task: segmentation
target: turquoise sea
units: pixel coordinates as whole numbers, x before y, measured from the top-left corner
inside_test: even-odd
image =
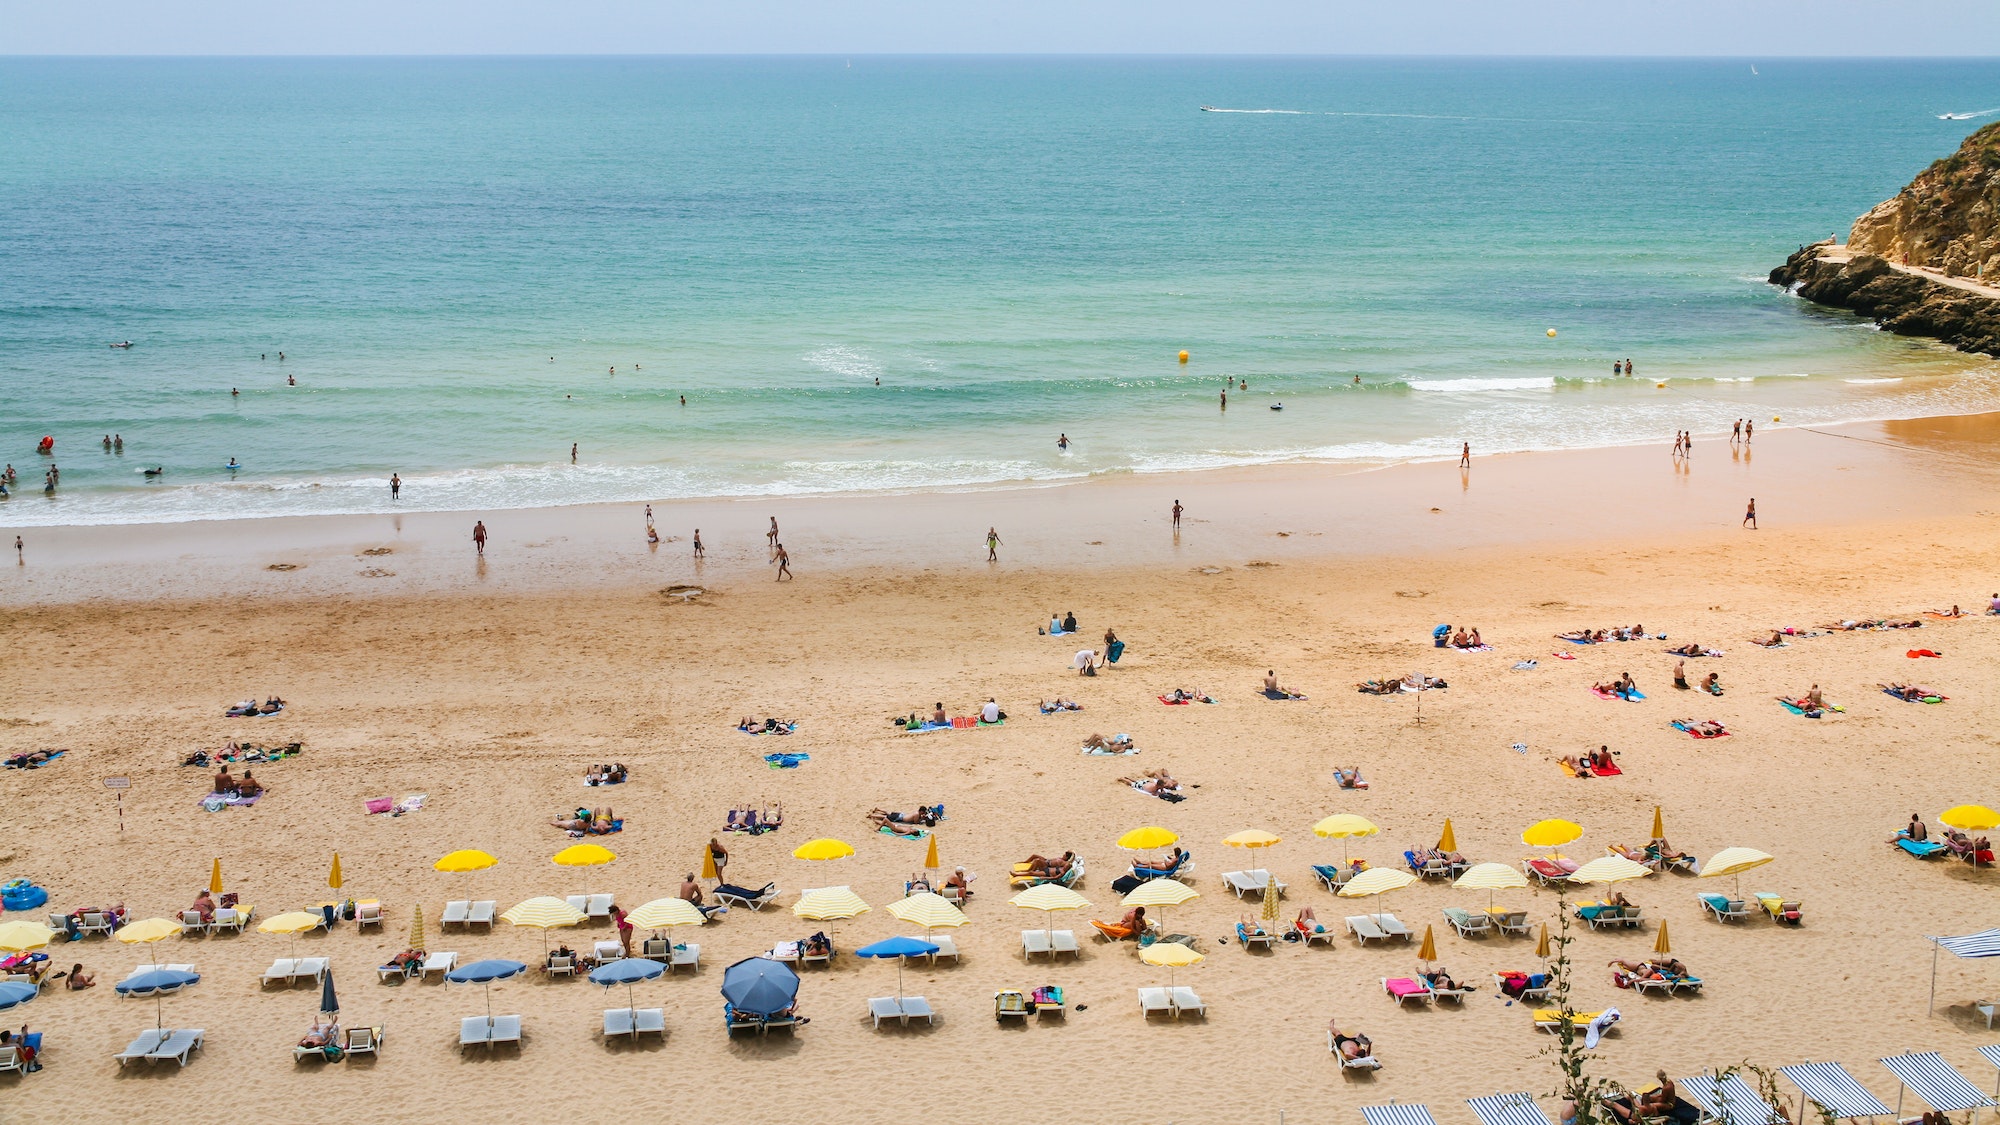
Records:
[[[22,474],[0,524],[94,523],[382,510],[395,471],[408,508],[471,509],[681,497],[960,488],[1294,460],[1369,464],[1479,452],[1667,441],[1675,430],[1722,431],[1740,416],[1808,423],[2000,409],[1995,367],[1807,306],[1761,280],[1796,245],[1837,232],[1980,124],[1935,118],[2000,102],[2000,62],[1958,61],[1370,60],[1363,59],[831,58],[0,60],[0,456]],[[43,496],[43,434],[54,436],[62,487]],[[1638,379],[1611,377],[1621,357],[1636,360]],[[1250,384],[1217,408],[1226,377]]]

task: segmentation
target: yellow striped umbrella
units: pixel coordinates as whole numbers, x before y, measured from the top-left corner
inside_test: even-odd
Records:
[[[1336,894],[1340,897],[1366,897],[1377,896],[1403,888],[1417,882],[1417,877],[1409,871],[1395,868],[1373,868],[1357,875],[1342,886]]]
[[[53,938],[55,931],[41,924],[27,921],[11,921],[0,925],[0,950],[12,953],[22,953],[46,947]]]
[[[1260,916],[1264,921],[1277,922],[1281,916],[1279,881],[1274,877],[1266,880]]]
[[[1082,895],[1057,883],[1044,883],[1028,889],[1012,897],[1009,902],[1018,908],[1044,911],[1045,915],[1045,932],[1052,934],[1052,912],[1084,909],[1092,905]]]
[[[891,915],[901,921],[923,927],[928,935],[933,928],[957,928],[968,923],[969,919],[955,904],[932,892],[920,892],[889,904],[886,908]]]
[[[677,897],[669,897],[653,900],[640,906],[627,915],[626,920],[636,927],[667,931],[670,950],[673,943],[672,929],[681,925],[703,925],[707,919],[690,903]]]
[[[847,919],[869,911],[871,907],[846,885],[815,889],[804,896],[793,907],[795,915],[809,920],[822,921]]]
[[[1177,942],[1157,942],[1140,951],[1140,959],[1148,964],[1169,968],[1169,987],[1173,987],[1173,970],[1201,963],[1205,958],[1187,946]]]
[[[1733,875],[1736,880],[1735,890],[1740,898],[1740,873],[1773,862],[1775,857],[1753,849],[1741,847],[1729,847],[1718,853],[1702,866],[1699,878],[1716,878]]]
[[[1452,885],[1459,888],[1489,890],[1489,914],[1493,907],[1493,892],[1499,889],[1519,889],[1528,886],[1525,876],[1517,869],[1505,864],[1488,862],[1476,865],[1464,872]]]
[[[551,928],[573,926],[585,920],[586,914],[562,899],[549,896],[539,896],[525,901],[503,913],[500,917],[514,926],[532,928],[542,931],[545,955],[547,951],[547,930]]]
[[[1160,909],[1164,929],[1165,908],[1183,904],[1201,896],[1192,888],[1171,878],[1154,878],[1140,885],[1122,899],[1120,904],[1126,907],[1144,907]]]
[[[1223,842],[1228,846],[1247,848],[1260,848],[1272,846],[1281,842],[1281,838],[1273,834],[1259,830],[1251,829],[1241,831],[1224,838]]]
[[[425,951],[425,945],[424,920],[422,906],[419,904],[413,908],[413,916],[409,948],[420,951]]]
[[[1653,874],[1652,870],[1636,862],[1619,855],[1608,855],[1589,861],[1567,876],[1570,882],[1581,884],[1603,883],[1609,884],[1647,877]]]

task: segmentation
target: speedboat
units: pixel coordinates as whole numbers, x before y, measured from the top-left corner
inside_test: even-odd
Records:
[[[128,340],[122,342],[112,343],[107,346],[116,349],[128,349],[133,346],[132,342]]]
[[[1215,112],[1217,111],[1216,107],[1209,105],[1203,105],[1199,107],[1202,112]]]

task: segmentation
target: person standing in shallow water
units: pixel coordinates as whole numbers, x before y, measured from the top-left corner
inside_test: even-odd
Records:
[[[401,483],[399,475],[393,472],[390,483],[392,494],[392,501],[399,499]]]
[[[488,535],[487,530],[482,521],[476,521],[472,536],[475,543],[477,554],[483,557],[484,548]]]
[[[1748,503],[1746,514],[1740,526],[1752,529],[1757,529],[1757,517],[1754,498],[1751,498]]]
[[[698,559],[705,557],[704,546],[701,537],[700,529],[696,528],[693,533],[693,556]]]
[[[1172,526],[1177,529],[1180,527],[1182,516],[1184,509],[1179,500],[1175,499],[1171,510]]]
[[[1470,451],[1469,442],[1462,443],[1462,450],[1460,464],[1460,468],[1469,468],[1470,464]]]
[[[997,561],[997,547],[1002,542],[997,534],[997,528],[990,526],[987,534],[988,562]]]

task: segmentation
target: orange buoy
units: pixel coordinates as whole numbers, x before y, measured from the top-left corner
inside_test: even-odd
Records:
[[[1183,348],[1178,354],[1178,359],[1181,364],[1186,364],[1189,360],[1189,352]]]

